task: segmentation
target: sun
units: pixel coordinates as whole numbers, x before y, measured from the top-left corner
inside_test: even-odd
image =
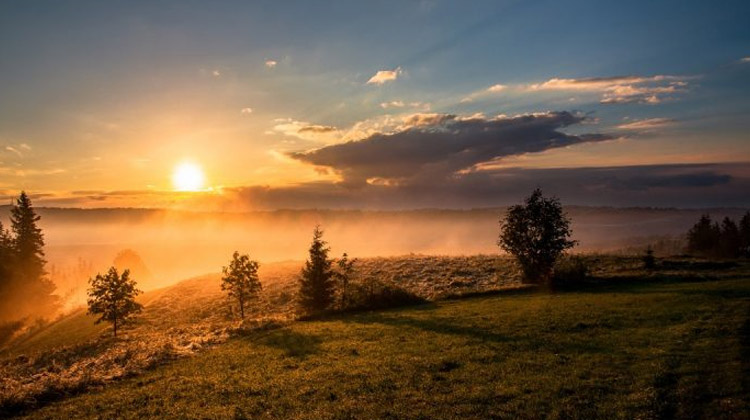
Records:
[[[172,178],[175,190],[180,191],[199,191],[203,188],[205,179],[204,174],[200,166],[194,163],[188,162],[183,162],[175,167]]]

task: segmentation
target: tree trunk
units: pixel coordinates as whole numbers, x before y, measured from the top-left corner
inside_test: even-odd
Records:
[[[114,320],[114,325],[113,323],[114,329],[114,337],[118,336],[117,335],[117,317],[115,317]]]

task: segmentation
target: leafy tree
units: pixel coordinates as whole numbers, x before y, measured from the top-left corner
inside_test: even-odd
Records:
[[[750,210],[740,219],[739,227],[740,243],[740,252],[741,256],[746,257],[750,257]]]
[[[130,272],[126,268],[120,275],[115,267],[111,267],[105,275],[99,274],[89,280],[90,287],[88,291],[88,314],[100,315],[96,322],[106,321],[113,323],[114,336],[117,336],[118,325],[125,323],[135,314],[141,311],[142,306],[135,301],[136,296],[142,292],[136,288],[136,281],[130,278]]]
[[[687,252],[710,256],[715,256],[719,251],[719,244],[721,233],[719,225],[712,222],[709,214],[704,214],[694,226],[688,231],[687,238]]]
[[[351,304],[351,298],[349,289],[351,280],[354,274],[354,265],[358,259],[349,260],[347,253],[343,253],[342,257],[337,262],[338,270],[334,272],[334,276],[338,281],[339,285],[340,297],[339,307],[343,309],[348,308]]]
[[[533,283],[544,283],[549,282],[555,262],[560,255],[567,249],[572,248],[577,242],[569,239],[571,235],[570,220],[566,215],[559,200],[555,198],[544,198],[541,189],[537,189],[525,200],[525,204],[511,206],[507,211],[504,220],[501,220],[501,231],[498,243],[501,248],[515,257],[521,268],[525,281]]]
[[[251,299],[255,299],[262,288],[258,275],[259,262],[250,259],[248,255],[240,255],[239,252],[235,251],[229,265],[222,268],[223,276],[222,278],[221,289],[228,292],[229,297],[237,300],[241,318],[244,319],[244,310],[245,306]]]
[[[299,303],[301,307],[305,312],[310,313],[322,311],[328,308],[333,303],[335,285],[331,268],[332,262],[328,257],[328,253],[330,249],[326,246],[326,242],[322,240],[323,231],[316,225],[313,235],[313,239],[309,251],[309,259],[306,261],[305,266],[302,270],[300,280]]]
[[[741,239],[739,230],[737,224],[727,216],[722,220],[719,242],[719,248],[721,256],[725,258],[736,258],[739,256],[741,245]]]

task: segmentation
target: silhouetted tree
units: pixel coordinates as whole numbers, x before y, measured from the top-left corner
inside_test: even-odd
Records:
[[[721,232],[717,223],[713,223],[709,214],[704,214],[694,226],[688,231],[687,238],[687,252],[707,256],[715,256],[719,250],[719,243]]]
[[[309,259],[306,261],[305,266],[302,270],[300,280],[299,303],[302,309],[307,313],[311,313],[325,310],[332,304],[334,297],[335,284],[333,278],[333,273],[331,269],[332,262],[328,257],[328,253],[330,249],[326,246],[326,242],[322,240],[323,231],[317,225],[313,233],[313,239],[309,249]]]
[[[42,231],[36,224],[41,219],[36,213],[26,192],[22,192],[11,210],[10,220],[12,235],[10,239],[13,245],[12,249],[11,276],[9,282],[10,293],[14,299],[22,299],[28,302],[34,302],[34,311],[36,315],[48,314],[57,304],[56,296],[54,296],[55,286],[48,278],[45,270],[44,247],[44,237]]]
[[[113,323],[114,336],[117,336],[118,325],[125,323],[136,313],[141,312],[142,306],[135,301],[136,296],[142,292],[136,288],[136,281],[130,278],[130,272],[126,269],[120,275],[115,267],[111,267],[105,275],[99,274],[89,280],[90,287],[88,291],[88,314],[100,315],[96,322],[106,321]]]
[[[741,218],[739,225],[740,245],[740,255],[747,258],[750,257],[750,210]]]
[[[521,268],[525,282],[544,283],[550,280],[555,261],[565,250],[574,246],[576,242],[569,239],[571,234],[570,220],[565,214],[559,200],[555,198],[544,198],[540,189],[536,189],[525,201],[525,204],[512,206],[508,209],[504,219],[500,221],[501,231],[498,244],[501,248],[515,257]]]
[[[239,309],[241,318],[244,319],[244,309],[246,304],[251,300],[256,299],[262,287],[258,275],[259,262],[250,259],[248,255],[240,255],[238,251],[235,251],[229,265],[222,268],[223,276],[222,278],[221,289],[227,292],[230,298],[236,299]]]
[[[728,258],[736,258],[740,255],[741,241],[740,233],[736,223],[728,217],[725,217],[722,222],[719,241],[719,248],[721,257]]]
[[[648,245],[642,258],[642,260],[644,264],[644,268],[648,270],[654,269],[656,260],[654,256],[654,251],[650,244]]]
[[[8,295],[10,292],[12,277],[12,272],[15,253],[12,237],[0,221],[0,304],[8,302]]]
[[[357,260],[355,259],[349,260],[347,253],[343,253],[342,257],[337,262],[338,269],[333,273],[339,284],[339,299],[340,297],[339,307],[343,309],[350,307],[351,299],[349,288],[351,280],[354,274],[354,265]]]

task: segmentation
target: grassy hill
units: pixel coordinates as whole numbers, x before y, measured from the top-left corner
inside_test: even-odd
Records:
[[[750,279],[747,266],[688,265],[689,271],[619,276],[617,281],[558,294],[527,291],[502,292],[466,299],[441,301],[411,308],[343,315],[315,321],[295,322],[279,328],[248,332],[193,356],[157,366],[153,370],[30,412],[29,418],[294,418],[305,419],[386,418],[506,418],[746,418],[750,417]]]

